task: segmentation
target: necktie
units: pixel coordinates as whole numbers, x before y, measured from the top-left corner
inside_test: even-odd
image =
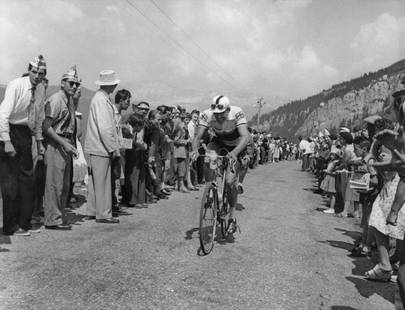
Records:
[[[35,127],[35,92],[36,88],[32,86],[31,91],[31,96],[30,103],[28,107],[28,126],[32,131]]]

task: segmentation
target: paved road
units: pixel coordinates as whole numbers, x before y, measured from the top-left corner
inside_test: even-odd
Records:
[[[73,230],[68,232],[45,231],[27,238],[0,236],[0,309],[336,309],[393,309],[393,303],[395,284],[375,283],[364,280],[361,275],[374,264],[365,258],[355,259],[347,257],[347,250],[358,235],[359,228],[355,220],[335,218],[317,211],[322,205],[321,197],[312,193],[313,181],[310,174],[300,172],[298,162],[283,162],[261,167],[248,173],[244,194],[241,198],[237,217],[242,230],[233,243],[216,243],[213,252],[207,256],[197,256],[199,245],[197,229],[201,191],[188,194],[174,193],[170,199],[151,206],[147,209],[131,209],[132,215],[121,217],[119,226],[83,221],[81,215],[73,216],[75,223]]]

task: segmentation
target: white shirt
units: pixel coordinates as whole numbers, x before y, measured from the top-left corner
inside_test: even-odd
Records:
[[[303,153],[304,154],[309,154],[309,142],[307,140],[303,139],[302,139],[299,144],[299,148]]]
[[[247,121],[244,113],[242,109],[235,106],[231,106],[226,119],[223,123],[218,123],[215,118],[213,111],[209,109],[200,114],[199,125],[204,127],[211,128],[214,132],[216,136],[221,142],[227,146],[235,146],[239,143],[240,135],[237,126],[246,125]]]
[[[197,125],[192,121],[191,120],[188,124],[188,128],[189,138],[191,141],[194,139],[196,133],[196,129]]]
[[[24,77],[20,77],[13,80],[7,85],[4,98],[0,106],[0,141],[10,141],[9,128],[9,124],[20,125],[28,125],[28,110],[32,96],[31,92],[32,86],[29,76]],[[45,91],[41,83],[36,86],[35,96],[36,98],[36,122],[34,131],[37,140],[42,140],[42,122],[39,118],[41,113],[40,109],[43,109],[43,107],[45,96]],[[42,103],[42,108],[40,107],[40,103]]]

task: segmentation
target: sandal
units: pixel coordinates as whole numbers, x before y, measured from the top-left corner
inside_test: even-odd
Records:
[[[385,270],[381,269],[380,265],[378,263],[374,268],[370,270],[365,273],[365,277],[370,280],[387,282],[391,280],[392,272],[393,274],[392,270]]]

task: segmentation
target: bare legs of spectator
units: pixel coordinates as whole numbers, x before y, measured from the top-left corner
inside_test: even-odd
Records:
[[[177,190],[181,192],[187,193],[189,192],[186,187],[184,181],[185,181],[186,165],[186,159],[184,158],[176,158],[177,164],[176,170],[177,174]]]
[[[330,198],[329,207],[327,210],[324,210],[324,213],[328,213],[332,214],[336,212],[335,211],[336,198],[335,194],[330,194],[329,197]]]
[[[374,229],[374,234],[376,239],[377,247],[379,258],[379,264],[381,269],[387,271],[393,270],[392,269],[389,257],[389,236],[385,235],[378,231],[378,230]]]
[[[195,190],[195,189],[191,180],[191,162],[189,158],[186,158],[185,162],[186,168],[186,172],[185,179],[186,177],[187,190]]]

